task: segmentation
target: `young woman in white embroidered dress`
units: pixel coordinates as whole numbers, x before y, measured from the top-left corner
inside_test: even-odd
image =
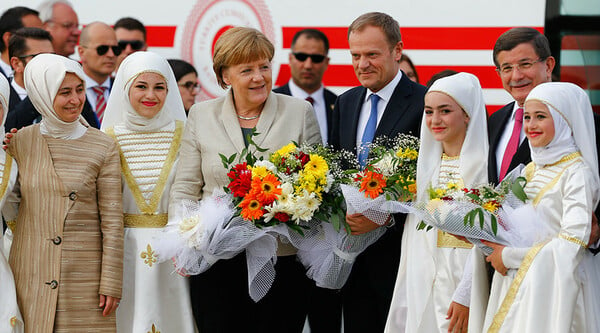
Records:
[[[12,238],[11,227],[15,227],[13,223],[16,219],[16,207],[17,203],[13,200],[12,189],[15,184],[17,176],[17,165],[10,156],[4,150],[0,150],[0,207],[3,216],[9,227],[4,238],[0,232],[0,288],[2,295],[0,298],[0,332],[23,332],[23,326],[22,320],[16,300],[16,293],[13,276],[7,260],[10,248],[9,241],[5,237]],[[9,83],[4,76],[0,75],[0,118],[2,121],[0,124],[0,135],[4,138],[4,124],[8,111],[10,92]]]
[[[175,173],[182,130],[186,117],[174,76],[166,60],[152,52],[137,52],[124,59],[117,73],[102,125],[102,129],[115,138],[119,146],[122,164],[125,241],[123,297],[117,313],[117,327],[119,332],[194,332],[194,328],[187,279],[177,274],[171,262],[158,263],[154,245],[167,222],[169,194]]]
[[[385,332],[431,332],[462,331],[466,333],[470,300],[470,274],[463,279],[463,270],[472,245],[436,229],[428,230],[416,230],[420,220],[414,215],[408,216],[402,240],[402,253],[399,271]],[[452,182],[460,186],[471,186],[487,182],[487,158],[488,150],[486,126],[486,112],[479,80],[469,73],[459,73],[436,81],[425,96],[425,109],[422,122],[420,151],[417,166],[417,199],[425,202],[429,200],[427,188]]]
[[[525,190],[529,203],[534,206],[537,216],[547,223],[549,230],[548,239],[528,248],[513,248],[487,242],[495,250],[488,258],[495,269],[484,327],[486,332],[599,332],[600,294],[597,283],[600,279],[600,259],[586,250],[592,227],[592,215],[598,201],[600,190],[593,114],[587,94],[578,86],[568,83],[544,83],[533,89],[526,99],[524,113],[524,128],[531,149],[532,161],[523,172],[528,181]],[[518,219],[526,224],[531,217]]]

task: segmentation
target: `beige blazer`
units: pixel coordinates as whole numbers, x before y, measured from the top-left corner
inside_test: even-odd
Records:
[[[112,332],[116,331],[114,314],[104,318],[98,305],[100,293],[120,298],[122,282],[123,234],[120,163],[115,141],[98,130],[89,128],[82,138],[71,140],[62,140],[43,137],[37,124],[20,130],[11,141],[8,151],[18,163],[21,200],[9,262],[14,274],[19,306],[24,319],[26,332]],[[55,147],[51,152],[49,145]]]
[[[180,158],[174,184],[171,191],[169,212],[177,211],[177,203],[184,199],[198,200],[211,195],[214,190],[222,188],[228,184],[227,170],[223,167],[219,153],[228,157],[235,153],[240,153],[245,147],[244,140],[238,119],[235,110],[230,90],[225,96],[196,104],[190,109],[189,116],[184,132],[180,152]],[[312,144],[321,143],[321,138],[316,117],[310,103],[293,97],[271,92],[268,97],[256,127],[258,135],[253,138],[259,146],[268,150],[260,155],[266,156],[292,141],[299,143],[306,142]]]

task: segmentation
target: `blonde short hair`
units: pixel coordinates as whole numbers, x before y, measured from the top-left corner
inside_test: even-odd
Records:
[[[228,30],[219,37],[215,44],[213,59],[213,69],[216,75],[217,81],[222,88],[227,88],[227,84],[224,81],[222,75],[225,69],[232,66],[264,59],[272,60],[274,55],[274,46],[263,33],[253,28],[243,27],[235,27]]]

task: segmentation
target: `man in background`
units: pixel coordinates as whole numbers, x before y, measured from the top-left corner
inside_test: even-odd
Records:
[[[312,104],[318,121],[322,138],[325,145],[328,141],[329,131],[331,127],[331,119],[335,101],[337,97],[334,93],[324,87],[322,83],[323,76],[328,67],[329,61],[328,53],[329,49],[329,42],[325,34],[318,30],[314,29],[304,29],[297,32],[292,39],[291,50],[289,57],[289,61],[291,73],[291,78],[288,83],[275,89],[274,92],[280,93],[307,100]]]
[[[122,50],[121,54],[118,57],[115,72],[117,71],[120,64],[128,55],[138,51],[147,51],[147,35],[145,26],[137,19],[129,17],[125,17],[120,19],[115,23],[114,28],[119,46]]]
[[[8,78],[12,77],[12,69],[10,63],[8,48],[9,39],[14,32],[19,29],[25,27],[42,27],[42,22],[38,16],[38,12],[29,8],[20,6],[10,8],[3,13],[0,17],[0,73]]]
[[[55,53],[67,57],[73,54],[78,43],[80,32],[78,17],[71,4],[66,0],[50,0],[42,3],[38,8],[39,16],[43,23],[43,27],[51,34]]]

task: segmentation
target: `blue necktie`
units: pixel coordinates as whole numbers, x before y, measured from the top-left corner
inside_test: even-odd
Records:
[[[377,125],[377,105],[380,98],[377,94],[371,94],[370,98],[371,106],[371,110],[369,118],[364,131],[360,147],[359,148],[358,160],[361,168],[365,168],[367,158],[369,153],[369,145],[373,140],[376,131]]]

